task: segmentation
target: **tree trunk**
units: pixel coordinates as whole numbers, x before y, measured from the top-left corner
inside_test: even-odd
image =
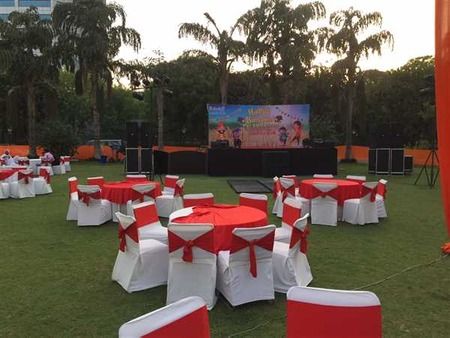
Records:
[[[350,161],[353,159],[352,152],[352,134],[353,132],[352,127],[353,111],[354,107],[355,89],[353,82],[349,84],[348,97],[348,106],[347,113],[346,126],[345,135],[346,133],[345,142],[345,160]]]
[[[273,56],[274,55],[270,54],[268,56],[269,76],[269,80],[271,96],[271,104],[279,104],[280,95],[279,86],[278,88],[277,78]]]
[[[100,116],[100,112],[98,110],[97,103],[97,99],[98,81],[96,76],[94,74],[92,81],[91,96],[90,100],[91,106],[91,111],[93,119],[94,139],[94,158],[98,160],[100,159],[102,154],[101,149],[100,139],[101,135]]]
[[[156,90],[156,101],[158,120],[158,150],[162,150],[164,146],[163,138],[164,116],[164,97],[163,88],[161,87],[157,87]]]
[[[226,70],[222,70],[222,72],[220,76],[220,86],[221,104],[226,106],[227,102],[228,90],[229,74]]]
[[[28,142],[30,150],[29,151],[29,157],[36,157],[36,113],[35,94],[33,85],[29,82],[26,89],[27,103],[28,128]]]

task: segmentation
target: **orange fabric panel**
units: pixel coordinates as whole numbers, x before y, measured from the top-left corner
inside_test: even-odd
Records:
[[[435,33],[435,73],[436,95],[437,119],[438,143],[440,166],[441,171],[440,173],[442,197],[447,224],[447,230],[450,237],[450,85],[449,81],[450,67],[450,0],[436,0],[435,17],[436,30]]]

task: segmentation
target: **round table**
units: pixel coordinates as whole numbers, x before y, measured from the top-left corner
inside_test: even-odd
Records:
[[[242,227],[246,228],[249,227],[267,226],[267,214],[258,209],[246,206],[224,205],[213,205],[211,206],[197,206],[181,209],[174,212],[170,215],[169,221],[172,223],[205,223],[214,225],[214,247],[216,252],[223,250],[229,250],[231,245],[232,232],[235,228]]]
[[[307,199],[311,199],[314,198],[314,194],[313,183],[330,183],[335,184],[339,187],[336,192],[338,204],[341,206],[344,204],[345,200],[349,199],[360,198],[361,196],[361,183],[353,181],[342,179],[310,179],[304,180],[300,182],[299,191],[301,196]]]
[[[152,193],[152,197],[155,198],[161,195],[161,188],[159,182],[149,181],[144,179],[142,180],[137,180],[114,182],[107,182],[103,185],[102,190],[102,198],[114,203],[121,205],[125,204],[129,201],[133,199],[134,194],[133,193],[132,187],[137,184],[146,184],[150,183],[155,185],[155,188]]]

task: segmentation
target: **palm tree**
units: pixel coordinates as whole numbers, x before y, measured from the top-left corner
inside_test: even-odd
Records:
[[[78,94],[82,94],[88,88],[93,121],[95,154],[95,158],[99,159],[101,155],[100,140],[101,133],[100,120],[100,114],[98,106],[98,99],[105,89],[110,94],[114,70],[118,65],[118,61],[114,60],[123,44],[131,46],[136,51],[140,50],[141,42],[139,33],[133,29],[126,26],[126,14],[121,6],[117,4],[104,4],[103,1],[77,0],[72,3],[58,3],[55,7],[53,13],[53,22],[58,31],[58,39],[64,63],[70,70],[75,71],[76,90]]]
[[[346,85],[347,95],[347,110],[345,134],[345,143],[346,147],[345,156],[345,160],[352,160],[352,154],[351,150],[352,142],[352,121],[356,87],[360,75],[358,64],[362,57],[368,58],[370,54],[376,53],[381,55],[383,45],[386,44],[392,48],[394,41],[393,36],[388,30],[382,30],[366,37],[362,40],[358,40],[359,36],[363,34],[367,29],[373,26],[382,28],[382,15],[378,12],[364,14],[350,7],[349,9],[335,12],[330,15],[330,24],[338,29],[331,28],[328,33],[324,46],[329,52],[333,53],[342,58],[335,62],[331,69],[340,74],[342,82]]]
[[[15,86],[9,90],[9,95],[18,92],[25,96],[26,102],[28,143],[30,148],[30,156],[36,156],[36,98],[39,92],[43,88],[53,87],[51,82],[57,78],[58,70],[53,42],[54,36],[54,31],[50,22],[45,20],[40,19],[37,8],[32,7],[23,12],[12,12],[9,16],[7,21],[0,21],[0,63],[1,65],[0,72],[4,73],[8,73]]]
[[[179,29],[179,38],[192,36],[195,39],[203,44],[208,44],[213,48],[217,50],[217,55],[212,57],[218,68],[220,92],[222,104],[227,104],[228,87],[230,70],[233,63],[242,53],[244,45],[241,41],[234,40],[232,37],[237,27],[237,23],[231,27],[229,31],[219,29],[214,19],[208,13],[204,13],[208,23],[212,25],[215,31],[216,32],[211,31],[208,27],[197,23],[182,23]],[[202,51],[194,51],[198,54],[205,55],[210,55]]]
[[[299,5],[293,8],[290,4],[290,0],[262,0],[260,6],[247,12],[238,20],[239,28],[247,37],[247,47],[250,58],[263,63],[264,70],[270,85],[272,103],[278,103],[282,101],[287,104],[292,91],[292,85],[295,79],[304,80],[306,75],[310,70],[317,51],[316,37],[322,29],[310,30],[308,26],[311,20],[316,20],[325,16],[326,12],[324,5],[318,1]],[[283,88],[283,94],[280,93]]]

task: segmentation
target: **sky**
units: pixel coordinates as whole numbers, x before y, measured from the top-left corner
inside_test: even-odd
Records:
[[[176,58],[186,50],[193,49],[209,50],[191,38],[178,38],[178,29],[180,24],[186,22],[195,22],[206,24],[203,13],[208,12],[215,20],[220,29],[226,29],[232,26],[240,15],[259,5],[261,0],[125,0],[114,0],[125,8],[127,15],[127,25],[135,29],[141,34],[142,48],[137,54],[129,48],[122,48],[119,56],[125,60],[142,59],[146,57],[154,56],[153,51],[160,50],[168,61]],[[327,16],[337,10],[346,9],[352,6],[363,12],[379,11],[383,17],[383,29],[389,30],[395,37],[394,49],[384,48],[381,56],[373,55],[367,60],[363,60],[359,63],[362,69],[374,69],[385,70],[398,68],[406,63],[409,59],[420,56],[434,54],[434,1],[430,0],[321,0],[327,10]],[[321,54],[316,63],[330,66],[334,60],[331,56]],[[235,65],[234,70],[243,70],[249,67],[241,63]],[[313,24],[315,26],[327,26],[327,19]],[[292,6],[308,1],[292,0]]]

